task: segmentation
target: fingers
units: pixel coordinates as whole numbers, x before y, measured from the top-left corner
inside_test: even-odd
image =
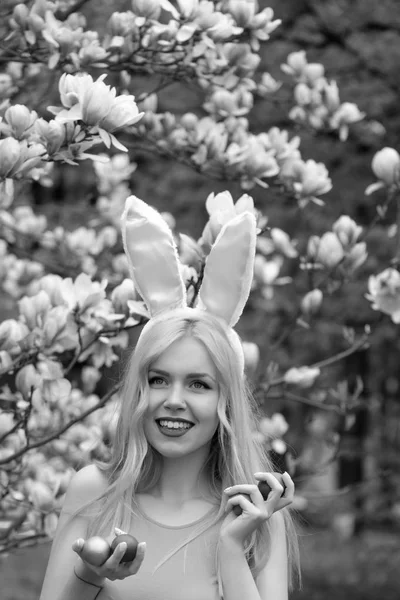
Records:
[[[106,562],[101,566],[103,566],[109,569],[115,570],[119,565],[121,560],[124,555],[127,548],[127,542],[120,542],[115,548],[112,554]]]
[[[265,504],[269,504],[269,509],[273,512],[291,504],[293,500],[295,488],[294,483],[288,473],[259,473],[253,474],[257,480],[266,482],[271,490],[266,498],[262,496],[258,486],[251,484],[241,484],[233,486],[224,490],[224,494],[230,499],[239,494],[246,497],[256,506],[261,509]],[[243,511],[238,506],[234,513],[238,515]],[[234,504],[228,500],[227,506]]]
[[[129,565],[128,571],[129,575],[135,574],[139,569],[144,559],[146,550],[146,542],[142,542],[138,545],[136,557],[135,558]]]
[[[78,554],[79,556],[84,544],[84,539],[82,538],[77,538],[79,539],[75,540],[72,546],[72,550]]]
[[[285,486],[284,498],[287,500],[293,501],[295,490],[295,485],[289,474],[286,471],[282,476]]]

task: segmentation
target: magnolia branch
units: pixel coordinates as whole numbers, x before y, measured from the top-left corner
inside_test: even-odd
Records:
[[[368,329],[367,332],[360,337],[351,347],[333,356],[328,358],[321,361],[316,362],[310,365],[309,364],[309,368],[324,368],[342,360],[347,357],[356,352],[364,347],[368,340],[370,334]],[[286,382],[284,376],[276,379],[269,382],[264,383],[260,385],[260,389],[265,392],[267,392],[273,387],[287,383]]]
[[[56,432],[45,438],[35,443],[29,444],[12,455],[4,459],[0,460],[0,465],[7,464],[17,459],[21,456],[29,451],[45,445],[59,437],[74,425],[80,422],[91,414],[104,406],[113,395],[117,393],[121,386],[119,382],[113,386],[100,400],[97,404],[82,413],[77,417],[70,421]]]

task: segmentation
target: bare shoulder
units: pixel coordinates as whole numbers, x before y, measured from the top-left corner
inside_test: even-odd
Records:
[[[96,465],[92,464],[84,467],[74,474],[69,484],[66,494],[63,507],[63,512],[72,512],[80,508],[87,503],[93,500],[102,494],[107,490],[109,484],[105,475]]]

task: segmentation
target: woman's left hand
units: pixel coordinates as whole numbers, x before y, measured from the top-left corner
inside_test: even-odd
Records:
[[[287,472],[281,475],[269,473],[254,473],[255,478],[261,481],[266,481],[272,489],[265,501],[256,484],[240,484],[224,490],[224,494],[229,497],[226,507],[228,513],[221,526],[220,535],[221,540],[229,540],[243,548],[245,541],[260,525],[271,517],[273,513],[293,503],[295,485]],[[243,512],[237,517],[232,509],[234,505],[239,505]],[[277,476],[281,479],[282,483],[278,480]]]

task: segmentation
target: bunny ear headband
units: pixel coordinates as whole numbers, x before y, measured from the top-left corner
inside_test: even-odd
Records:
[[[124,248],[128,261],[131,276],[150,313],[150,319],[143,330],[171,315],[171,311],[182,309],[191,317],[198,311],[206,311],[217,317],[224,323],[227,334],[235,350],[242,369],[244,369],[244,356],[239,336],[232,328],[239,320],[249,295],[252,281],[256,242],[256,218],[251,212],[244,212],[228,222],[222,228],[206,259],[203,278],[194,309],[187,306],[186,288],[180,272],[178,251],[171,231],[164,219],[156,210],[135,196],[131,196],[126,199],[125,209],[122,215],[122,236]]]

